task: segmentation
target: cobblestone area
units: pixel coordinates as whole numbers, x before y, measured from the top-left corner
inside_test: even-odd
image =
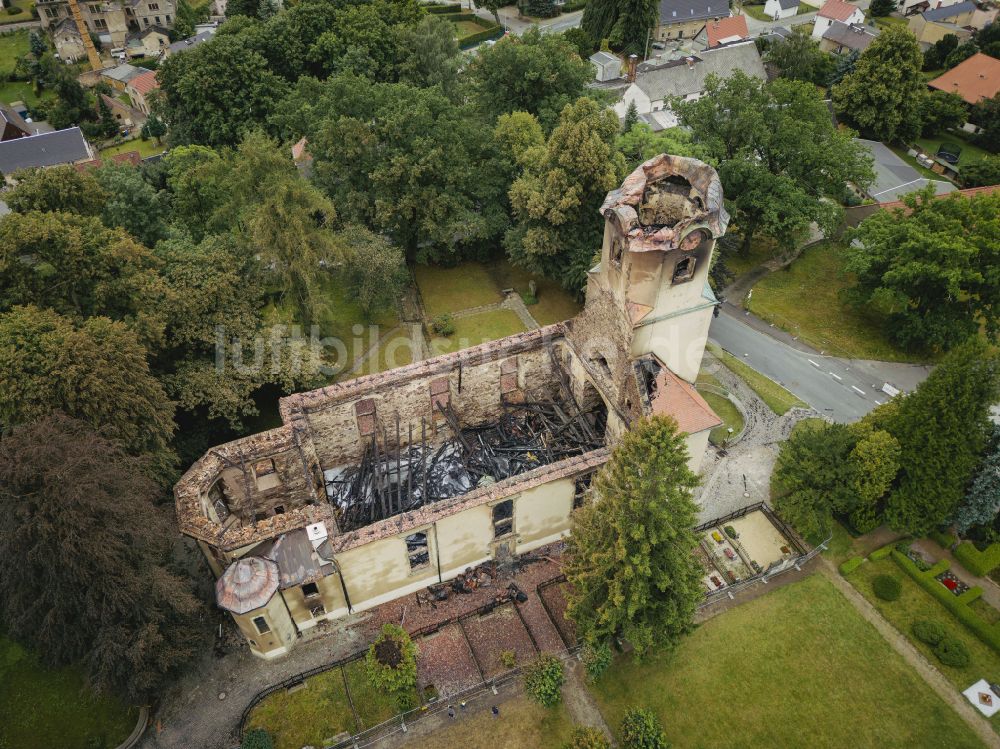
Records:
[[[461,627],[456,623],[447,626],[427,637],[421,638],[419,642],[420,654],[418,662],[418,682],[421,689],[432,686],[436,689],[440,698],[444,699],[475,686],[483,680]]]
[[[820,417],[819,413],[811,409],[794,408],[781,417],[777,416],[744,381],[706,352],[701,369],[714,375],[743,405],[745,425],[741,440],[724,452],[710,446],[702,462],[702,483],[694,495],[701,507],[700,523],[723,516],[748,505],[770,499],[770,478],[781,442],[787,438],[795,424],[803,418]]]
[[[462,621],[462,625],[484,674],[487,679],[497,678],[513,668],[502,662],[504,652],[513,651],[515,655],[515,666],[527,663],[534,659],[537,654],[528,631],[511,604],[507,604],[486,615],[471,617]]]

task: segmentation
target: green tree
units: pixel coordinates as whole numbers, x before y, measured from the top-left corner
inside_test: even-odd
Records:
[[[200,240],[206,233],[214,233],[219,227],[209,225],[215,213],[226,200],[228,195],[220,175],[226,171],[219,152],[204,146],[179,146],[168,151],[163,160],[167,186],[170,193],[172,218],[196,240]]]
[[[659,19],[659,4],[650,0],[590,0],[585,7],[581,23],[581,27],[594,39],[608,39],[613,48],[625,54],[635,54],[643,57],[646,53],[650,36]]]
[[[493,15],[495,22],[499,25],[502,23],[499,15],[499,9],[506,3],[501,0],[472,0],[472,2],[476,8],[483,8],[489,11]]]
[[[98,94],[97,109],[98,118],[102,135],[107,138],[113,137],[118,131],[118,126],[109,106],[102,97]]]
[[[239,16],[244,16],[250,18],[259,18],[260,0],[232,0],[231,4],[227,1],[226,10],[227,19]]]
[[[385,691],[393,695],[402,708],[412,697],[412,693],[416,686],[418,649],[409,636],[401,627],[391,624],[384,624],[379,634],[366,653],[365,665],[368,678],[376,689]]]
[[[941,39],[937,41],[924,52],[923,63],[923,69],[926,71],[935,71],[944,67],[945,61],[948,57],[959,45],[959,40],[956,34],[945,34]]]
[[[595,206],[599,205],[608,191],[618,186],[625,170],[625,160],[614,146],[620,125],[613,112],[588,99],[579,99],[574,105],[567,105],[544,148],[536,148],[523,156],[524,170],[510,187],[510,199],[517,224],[507,233],[505,244],[512,261],[517,265],[561,281],[566,288],[577,291],[581,288],[587,267],[600,243],[602,220]]]
[[[575,27],[569,29],[563,33],[564,38],[572,44],[576,49],[581,59],[588,60],[593,53],[597,51],[598,45],[593,37],[580,27]]]
[[[396,36],[391,32],[389,24],[381,18],[373,6],[360,5],[343,9],[338,13],[336,28],[325,32],[317,39],[310,52],[311,61],[325,74],[347,71],[378,81],[394,79],[400,53]]]
[[[524,667],[523,671],[525,691],[529,698],[544,707],[553,707],[561,701],[561,688],[564,681],[563,662],[558,658],[548,653],[544,653]]]
[[[855,477],[849,458],[857,442],[856,438],[846,426],[838,424],[825,424],[817,426],[804,425],[795,430],[781,448],[772,477],[774,509],[805,537],[818,542],[829,535],[833,513],[844,514],[854,510],[857,500],[852,484]]]
[[[989,186],[1000,184],[1000,156],[987,156],[962,166],[961,177],[964,187]]]
[[[1000,93],[989,99],[983,99],[974,106],[970,119],[983,130],[975,137],[975,143],[994,153],[1000,152]]]
[[[570,740],[562,745],[562,749],[610,749],[610,742],[603,732],[599,729],[586,726],[576,726],[573,730]]]
[[[142,128],[141,133],[142,138],[153,138],[158,145],[162,138],[167,132],[166,124],[155,114],[151,114]]]
[[[694,157],[702,159],[710,159],[706,149],[695,143],[689,130],[678,127],[669,128],[656,132],[644,123],[637,123],[617,138],[616,147],[626,159],[627,170],[632,170],[650,158],[661,153]]]
[[[203,610],[188,581],[171,570],[170,549],[177,530],[169,513],[157,505],[159,489],[148,477],[150,467],[81,422],[55,413],[9,430],[0,439],[0,548],[5,562],[0,571],[0,594],[5,602],[4,631],[37,651],[50,665],[81,665],[97,689],[118,691],[134,701],[150,698],[175,676],[179,668],[204,651],[206,639]]]
[[[625,115],[622,126],[622,132],[625,133],[629,132],[639,121],[637,107],[634,100],[630,102]]]
[[[1000,510],[1000,430],[994,426],[990,448],[977,471],[975,477],[955,515],[954,522],[958,532],[964,534],[971,526],[991,525]]]
[[[954,93],[935,90],[930,92],[923,98],[921,106],[921,134],[925,136],[933,136],[945,130],[960,127],[968,119],[968,109],[966,104],[960,96]]]
[[[859,57],[855,70],[831,89],[835,109],[863,133],[887,142],[908,142],[918,135],[921,122],[921,101],[926,92],[926,84],[921,74],[923,58],[917,39],[904,27],[890,26],[884,30]]]
[[[944,61],[944,68],[950,69],[958,65],[976,54],[979,50],[978,45],[973,41],[968,41],[960,44],[948,54]]]
[[[696,143],[721,164],[719,174],[746,252],[759,231],[789,247],[815,222],[828,235],[838,227],[842,213],[836,200],[842,197],[846,181],[865,186],[873,180],[870,157],[849,131],[834,129],[825,103],[810,83],[779,78],[769,84],[738,70],[725,81],[709,75],[705,95],[696,101],[675,101],[672,105],[683,124],[691,129]]]
[[[4,193],[4,199],[11,211],[24,214],[31,212],[66,212],[89,216],[99,215],[107,196],[90,169],[81,171],[68,164],[41,169],[25,170],[17,173],[17,184],[11,189]]]
[[[859,304],[873,304],[887,312],[886,333],[895,343],[910,350],[945,350],[978,332],[981,324],[992,337],[1000,331],[1000,256],[997,235],[1000,195],[983,195],[937,200],[931,190],[903,197],[908,210],[879,211],[847,235],[846,268],[857,280],[848,297]]]
[[[132,331],[120,323],[101,317],[91,317],[78,325],[51,310],[22,305],[0,316],[0,424],[7,428],[32,422],[54,411],[61,411],[82,420],[112,439],[132,455],[152,455],[160,469],[173,463],[168,446],[173,429],[173,406],[167,399],[162,387],[149,371],[145,350]]]
[[[257,123],[264,123],[286,91],[286,84],[272,71],[263,56],[239,35],[221,34],[216,38],[182,53],[168,57],[159,69],[158,77],[161,93],[153,112],[169,124],[171,141],[177,144],[234,145]]]
[[[836,63],[836,57],[820,49],[818,41],[803,32],[795,31],[789,36],[771,44],[765,56],[766,61],[780,70],[783,77],[791,79],[805,81],[824,86],[828,85]]]
[[[414,27],[405,27],[400,30],[401,57],[397,68],[400,81],[423,87],[439,85],[449,98],[455,99],[458,86],[458,75],[462,60],[453,24],[435,15],[429,15]]]
[[[56,92],[56,104],[49,109],[48,118],[51,125],[57,129],[64,129],[84,122],[94,117],[87,94],[76,78],[63,68],[58,68],[50,87]]]
[[[687,466],[688,457],[684,440],[671,417],[652,417],[635,423],[614,448],[610,460],[592,482],[598,499],[577,511],[564,569],[572,589],[568,611],[583,640],[595,642],[620,635],[631,641],[638,655],[653,649],[670,649],[690,627],[697,604],[702,598],[701,569],[693,554],[699,543],[693,530],[699,511],[690,493],[699,481]]]
[[[524,111],[535,115],[547,131],[555,126],[563,108],[585,93],[587,84],[593,77],[593,65],[579,57],[573,45],[559,34],[543,34],[535,27],[520,36],[504,38],[491,47],[479,51],[470,65],[468,79],[476,101],[486,117],[491,122],[504,113]]]
[[[898,8],[894,0],[872,0],[869,9],[870,15],[874,17],[884,17],[888,16]]]
[[[649,709],[633,707],[626,710],[619,733],[623,749],[668,749],[668,744],[662,726],[656,713]]]
[[[922,534],[949,521],[959,507],[985,448],[990,431],[989,410],[1000,395],[999,357],[978,337],[973,337],[950,352],[915,391],[903,399],[889,425],[889,430],[900,443],[900,474],[888,498],[886,519],[894,529],[913,534]]]
[[[383,236],[377,235],[363,226],[351,225],[338,233],[337,238],[343,258],[345,276],[350,294],[358,304],[366,319],[371,320],[376,314],[389,308],[401,297],[409,281],[409,276],[402,251]]]
[[[868,430],[866,434],[862,434],[849,455],[851,478],[849,486],[855,496],[854,507],[850,515],[850,522],[853,528],[862,533],[867,533],[879,525],[882,508],[882,503],[899,471],[900,446],[898,440],[884,429]]]
[[[106,196],[101,212],[101,218],[106,226],[123,228],[145,245],[151,246],[165,237],[169,211],[166,192],[157,190],[143,178],[142,173],[131,165],[107,163],[95,171],[96,178]]]

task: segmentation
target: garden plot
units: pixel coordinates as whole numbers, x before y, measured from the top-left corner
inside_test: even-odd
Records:
[[[468,643],[459,625],[455,623],[444,627],[437,632],[419,639],[418,682],[426,700],[433,696],[431,687],[439,698],[444,699],[474,686],[482,681],[481,677]]]
[[[505,665],[502,659],[504,652],[514,652],[514,666],[520,666],[533,660],[537,654],[529,633],[512,605],[508,603],[483,616],[472,616],[461,621],[476,658],[481,667],[486,679],[492,679],[510,670],[512,666]]]
[[[708,553],[702,546],[698,546],[695,553],[698,560],[703,568],[705,573],[702,579],[706,592],[710,593],[724,588],[727,584],[725,574],[718,569]]]
[[[754,574],[750,568],[742,559],[733,545],[721,529],[712,527],[702,534],[702,546],[707,551],[715,566],[723,572],[729,583],[734,583],[752,576]]]
[[[736,531],[738,541],[751,560],[759,565],[762,570],[766,570],[772,565],[784,559],[796,556],[796,552],[792,544],[780,532],[763,512],[757,511],[727,523]]]
[[[553,623],[558,630],[562,640],[571,647],[577,642],[574,622],[568,618],[566,612],[568,604],[567,595],[567,582],[557,584],[547,585],[538,588],[538,595],[545,601],[547,612],[551,615]]]

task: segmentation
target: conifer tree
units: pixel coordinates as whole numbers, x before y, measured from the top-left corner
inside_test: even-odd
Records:
[[[1000,428],[994,427],[991,450],[987,454],[977,472],[974,480],[964,501],[955,515],[954,522],[958,531],[964,534],[971,526],[991,524],[1000,510]]]
[[[702,596],[701,569],[693,553],[699,542],[693,530],[698,509],[690,493],[699,481],[687,466],[688,456],[683,436],[671,417],[654,417],[638,422],[617,444],[609,461],[593,481],[597,501],[577,511],[565,569],[572,591],[568,612],[585,641],[601,642],[619,634],[631,642],[639,655],[655,647],[672,647],[690,626],[697,604]]]

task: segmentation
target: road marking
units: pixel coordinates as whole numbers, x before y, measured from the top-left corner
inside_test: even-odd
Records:
[[[875,403],[880,406],[883,405],[883,402],[876,399],[875,398]]]
[[[855,386],[851,385],[852,389],[858,393],[863,397],[865,396],[865,392],[859,388]]]
[[[842,381],[842,377],[839,376],[831,371],[832,372],[829,372],[830,375],[839,381]]]
[[[808,362],[812,365],[817,368],[820,368],[820,365],[814,361],[810,359],[807,359]]]

